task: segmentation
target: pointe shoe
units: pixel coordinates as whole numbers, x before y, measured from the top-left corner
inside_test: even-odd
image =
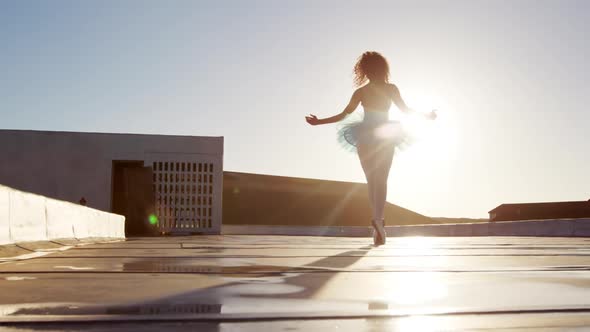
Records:
[[[380,224],[382,231],[382,240],[381,245],[385,245],[386,243],[387,238],[387,234],[385,228],[385,221],[386,220],[382,219]]]
[[[386,240],[385,238],[386,236],[385,230],[383,224],[383,220],[379,221],[373,220],[371,222],[374,229],[373,231],[373,235],[374,245],[377,246],[384,244],[385,244]]]
[[[374,246],[378,246],[380,241],[379,241],[378,237],[378,233],[376,229],[373,227],[372,231]]]
[[[384,226],[384,219],[382,219],[378,221],[372,219],[372,224],[374,228],[374,243],[376,246],[383,245],[386,243],[386,239],[387,235]]]

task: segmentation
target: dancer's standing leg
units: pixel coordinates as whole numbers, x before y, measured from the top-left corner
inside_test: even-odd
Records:
[[[375,156],[373,149],[371,149],[370,145],[364,144],[360,144],[357,146],[357,150],[360,162],[367,181],[368,193],[369,200],[372,216],[374,220],[376,217],[376,209],[375,211],[376,203],[375,196],[376,192],[375,187],[375,173],[376,169]]]
[[[374,229],[373,239],[375,245],[380,245],[386,243],[386,233],[381,219],[378,219],[379,214],[378,207],[380,203],[377,196],[379,192],[378,187],[379,186],[377,173],[378,169],[377,167],[378,163],[379,154],[374,145],[358,145],[357,148],[362,167],[367,180],[368,192],[372,215],[372,225]]]
[[[377,153],[374,174],[374,187],[375,193],[372,195],[375,202],[375,213],[374,218],[379,221],[384,220],[384,211],[387,195],[387,187],[388,177],[392,164],[392,160],[394,155],[395,147],[392,143],[387,145],[381,146]]]

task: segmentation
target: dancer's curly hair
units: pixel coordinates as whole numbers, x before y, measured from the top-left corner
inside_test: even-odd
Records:
[[[354,67],[353,74],[354,72],[354,84],[357,86],[361,86],[368,80],[382,80],[388,83],[389,79],[389,66],[387,60],[380,53],[373,51],[366,51],[358,59]]]

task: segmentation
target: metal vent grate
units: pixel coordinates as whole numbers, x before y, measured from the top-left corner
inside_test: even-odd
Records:
[[[177,231],[193,231],[201,229],[208,229],[212,227],[214,208],[214,164],[201,162],[154,161],[152,165],[153,171],[153,182],[155,197],[155,208],[158,219],[158,227],[162,232]]]

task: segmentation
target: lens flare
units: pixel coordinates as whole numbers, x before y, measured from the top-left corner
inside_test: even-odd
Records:
[[[427,119],[425,117],[423,114],[409,114],[402,120],[405,129],[413,138],[418,139],[424,139],[428,137],[432,134],[434,122]]]
[[[374,133],[376,137],[383,139],[387,139],[396,142],[400,142],[405,139],[406,133],[400,122],[395,121],[393,122],[389,122],[380,126],[376,128]]]
[[[150,214],[148,220],[149,218],[149,223],[152,225],[156,225],[158,223],[158,219],[156,215],[154,214]]]

